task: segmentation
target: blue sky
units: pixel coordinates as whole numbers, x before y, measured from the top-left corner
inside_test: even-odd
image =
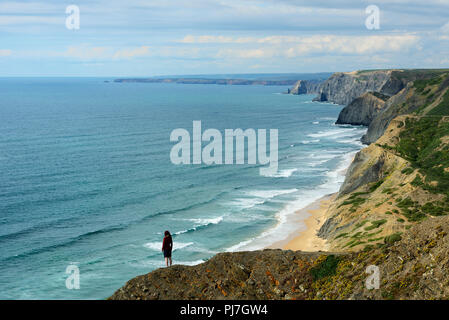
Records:
[[[243,0],[84,0],[7,1],[0,0],[0,76],[144,76],[186,74],[316,72],[350,71],[358,69],[387,68],[436,68],[449,67],[449,0],[393,0],[385,1],[265,0],[261,1]],[[376,4],[380,10],[380,30],[370,30],[365,27],[366,14],[365,7]],[[66,29],[66,6],[74,4],[80,8],[80,30]]]

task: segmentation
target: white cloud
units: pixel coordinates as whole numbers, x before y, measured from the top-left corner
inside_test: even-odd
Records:
[[[58,17],[44,16],[32,16],[16,15],[18,16],[12,15],[0,15],[0,25],[31,25],[35,24],[36,25],[49,24],[53,25],[54,24],[59,24],[64,25],[65,16]]]
[[[221,58],[268,58],[276,56],[291,58],[313,54],[339,54],[360,55],[384,53],[405,51],[413,48],[420,49],[419,43],[420,37],[414,34],[400,34],[396,35],[343,36],[329,35],[316,35],[300,37],[296,36],[271,36],[258,38],[254,37],[238,38],[208,35],[196,36],[189,35],[183,38],[182,42],[188,44],[206,43],[213,44],[221,44],[216,57]],[[222,48],[223,44],[229,44],[229,48]]]
[[[179,42],[189,44],[194,44],[217,43],[232,43],[236,44],[253,43],[264,43],[277,44],[289,42],[299,42],[305,38],[294,36],[271,36],[258,38],[256,37],[238,37],[236,38],[223,36],[207,35],[196,36],[190,35],[186,35],[182,40],[176,41]]]
[[[8,49],[0,49],[0,57],[9,56],[12,54],[12,51]]]
[[[178,42],[190,44],[197,43],[231,43],[235,41],[232,37],[217,36],[209,35],[198,36],[186,35],[183,39]]]
[[[150,51],[148,46],[142,46],[140,47],[131,49],[127,48],[116,51],[113,56],[113,59],[129,59],[137,57],[149,55]]]
[[[62,55],[66,57],[84,60],[90,60],[110,58],[111,56],[111,49],[104,47],[97,47],[77,46],[70,46]]]
[[[303,39],[300,44],[295,45],[287,50],[287,56],[292,57],[299,56],[311,53],[328,53],[351,54],[359,55],[364,54],[370,54],[386,52],[397,52],[418,47],[420,38],[418,36],[411,34],[405,34],[403,35],[385,35],[363,36],[314,36]]]
[[[441,31],[445,33],[449,33],[449,22],[448,22],[441,27]]]
[[[80,46],[70,46],[66,51],[61,54],[57,54],[68,58],[72,58],[82,60],[117,60],[132,59],[138,57],[146,56],[150,54],[149,46],[144,46],[129,48],[114,49],[109,47],[92,47],[85,45]]]
[[[275,53],[272,49],[266,48],[259,48],[257,49],[220,49],[217,54],[216,57],[221,58],[242,58],[246,59],[248,58],[252,59],[256,58],[269,58],[274,57]]]
[[[25,15],[34,14],[38,14],[42,13],[44,14],[61,12],[61,9],[66,7],[64,5],[60,5],[52,4],[41,2],[17,2],[8,1],[0,3],[0,12],[8,14]]]
[[[303,46],[303,51],[312,51],[315,49],[319,51],[327,49],[333,51],[337,49],[340,51],[351,51],[357,53],[367,52],[371,49],[383,49],[397,51],[408,45],[415,44],[419,39],[418,35],[410,34],[402,34],[398,35],[382,35],[360,36],[317,35],[300,37],[298,36],[285,36],[277,35],[259,38],[253,37],[241,37],[235,38],[229,37],[208,35],[196,36],[188,35],[178,42],[189,44],[207,43],[252,44],[268,44],[272,45],[293,44],[297,44]]]

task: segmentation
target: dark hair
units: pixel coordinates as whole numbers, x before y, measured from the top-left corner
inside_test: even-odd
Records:
[[[164,235],[167,236],[171,236],[170,232],[168,230],[164,232]]]

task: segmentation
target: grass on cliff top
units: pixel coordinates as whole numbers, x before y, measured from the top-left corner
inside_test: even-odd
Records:
[[[429,79],[421,79],[415,80],[413,84],[417,92],[422,93],[424,93],[424,89],[429,86],[435,85],[439,85],[442,81],[444,79],[440,76],[436,76],[436,77]]]
[[[426,114],[429,115],[449,115],[449,90],[444,94],[442,102],[435,107]]]
[[[449,169],[449,144],[443,144],[441,138],[445,136],[449,136],[449,122],[442,121],[442,117],[423,117],[418,119],[410,118],[406,119],[406,125],[399,135],[400,140],[395,149],[404,158],[411,162],[413,168],[418,170],[419,175],[412,181],[412,185],[419,187],[431,193],[445,195],[445,201],[434,201],[421,205],[409,197],[405,199],[397,199],[397,205],[401,210],[405,217],[410,221],[419,221],[423,219],[428,215],[438,216],[448,214],[449,212]],[[411,173],[413,170],[409,170],[405,173]]]
[[[406,119],[406,128],[400,132],[400,140],[396,147],[396,151],[404,158],[410,161],[413,167],[418,168],[420,173],[424,176],[424,181],[422,181],[422,187],[427,190],[433,193],[441,193],[449,196],[449,172],[446,171],[449,166],[449,144],[442,145],[440,138],[445,136],[449,136],[449,122],[441,121],[441,117],[425,117],[420,119]]]
[[[402,239],[401,234],[403,233],[399,232],[385,237],[384,239],[384,243],[390,245],[396,242],[401,240]]]
[[[370,226],[365,227],[364,230],[367,231],[378,228],[380,226],[386,223],[388,221],[385,219],[380,219],[382,220],[372,221]]]
[[[399,79],[407,80],[409,81],[424,80],[422,79],[427,80],[432,79],[441,75],[441,74],[448,73],[449,69],[405,69],[401,71],[394,72],[393,75]]]
[[[321,262],[316,266],[310,269],[310,273],[315,281],[329,276],[335,275],[338,264],[340,260],[339,258],[333,255],[329,255]]]

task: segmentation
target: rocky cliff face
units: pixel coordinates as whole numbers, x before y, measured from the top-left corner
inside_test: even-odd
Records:
[[[433,219],[429,219],[418,225],[413,226],[407,234],[393,238],[387,238],[382,246],[368,248],[364,251],[340,254],[322,253],[308,253],[296,251],[269,250],[218,254],[206,262],[195,266],[174,266],[157,270],[130,280],[108,299],[130,300],[203,299],[301,299],[449,299],[449,275],[447,271],[449,264],[449,217],[441,217]],[[367,289],[365,283],[368,276],[366,269],[370,264],[379,267],[380,289]]]
[[[385,105],[382,109],[372,120],[369,124],[368,131],[362,138],[362,143],[369,144],[375,142],[385,131],[391,120],[397,116],[411,113],[417,110],[427,108],[429,111],[441,102],[444,94],[449,86],[449,74],[447,70],[435,71],[430,71],[427,73],[423,70],[419,70],[415,75],[409,71],[407,75],[403,77],[401,81],[406,84],[404,88],[387,100]],[[368,107],[362,105],[362,109]]]
[[[392,120],[384,134],[377,141],[358,153],[347,172],[346,177],[336,200],[329,208],[330,216],[319,232],[320,237],[328,239],[330,250],[338,251],[359,250],[368,245],[380,243],[386,237],[407,232],[416,223],[430,217],[449,214],[449,117],[433,117],[413,115],[402,115]]]
[[[349,105],[342,109],[336,122],[336,124],[342,124],[361,125],[368,126],[373,120],[384,108],[389,97],[375,92],[368,92],[363,94],[359,97],[353,100]]]
[[[361,139],[362,143],[366,144],[370,144],[374,142],[383,135],[388,126],[392,119],[401,114],[404,114],[408,111],[413,111],[410,109],[416,109],[415,107],[409,108],[403,108],[402,110],[396,106],[403,105],[407,98],[412,96],[411,92],[412,88],[411,84],[409,84],[397,94],[393,96],[385,102],[383,107],[367,124],[368,128],[367,132]]]
[[[348,73],[334,73],[321,87],[319,95],[315,100],[322,101],[328,101],[341,104],[348,104],[340,113],[337,124],[369,125],[367,134],[362,139],[362,143],[369,144],[377,140],[384,132],[391,120],[399,115],[411,113],[422,107],[431,100],[435,100],[433,96],[422,97],[416,89],[415,82],[419,87],[424,83],[435,81],[441,83],[442,79],[446,79],[449,70],[393,70],[371,71],[359,71]],[[433,88],[427,88],[428,92],[432,91],[431,94],[440,94],[442,89],[436,89],[436,82]],[[447,88],[449,84],[442,87]]]
[[[288,89],[287,93],[290,94],[298,95],[303,94],[316,94],[318,93],[323,82],[322,81],[304,80],[298,80],[291,89]]]
[[[318,96],[315,100],[318,101],[325,101],[332,102],[337,104],[346,105],[350,103],[355,99],[367,92],[383,92],[382,88],[385,86],[389,88],[386,93],[390,93],[393,87],[390,83],[390,80],[393,70],[383,70],[379,71],[359,71],[347,73],[335,73],[327,80],[321,86]]]

